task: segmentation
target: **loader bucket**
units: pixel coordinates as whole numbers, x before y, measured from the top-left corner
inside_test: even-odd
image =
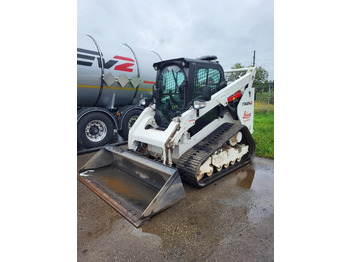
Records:
[[[138,154],[123,149],[119,147],[107,145],[99,151],[79,170],[78,179],[130,221],[134,226],[139,227],[152,216],[173,205],[186,195],[179,175],[177,169],[167,166]]]

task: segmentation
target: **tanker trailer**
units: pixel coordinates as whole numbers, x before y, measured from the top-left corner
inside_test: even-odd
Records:
[[[161,57],[154,51],[140,49],[132,47],[127,44],[114,44],[98,40],[90,35],[79,35],[77,41],[77,113],[77,138],[78,146],[82,148],[90,148],[102,146],[108,143],[112,140],[115,129],[125,139],[127,139],[129,130],[143,110],[152,96],[152,90],[155,83],[156,73],[153,67],[153,63],[161,61]]]

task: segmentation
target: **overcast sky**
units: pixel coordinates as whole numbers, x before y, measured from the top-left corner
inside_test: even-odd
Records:
[[[246,66],[251,65],[253,60],[253,52],[256,51],[256,65],[265,68],[269,74],[269,80],[274,79],[274,6],[272,0],[186,0],[154,0],[150,1],[142,0],[77,0],[77,28],[79,34],[90,34],[98,39],[109,41],[117,44],[126,43],[132,46],[155,51],[164,59],[168,59],[180,57],[196,58],[205,55],[216,55],[222,66],[227,69],[239,62]]]

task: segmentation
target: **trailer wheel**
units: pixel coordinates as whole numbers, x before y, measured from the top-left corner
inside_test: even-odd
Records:
[[[128,138],[129,130],[136,121],[141,113],[142,113],[142,110],[138,109],[133,109],[131,110],[125,114],[126,115],[122,118],[121,125],[121,130],[118,131],[119,135],[123,137],[126,141]]]
[[[114,126],[112,121],[106,114],[98,112],[94,112],[86,115],[82,117],[82,119],[78,122],[77,131],[78,145],[84,148],[90,148],[102,146],[109,143],[112,140],[114,131]]]

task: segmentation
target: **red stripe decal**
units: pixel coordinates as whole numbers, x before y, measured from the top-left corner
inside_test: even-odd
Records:
[[[143,81],[143,83],[148,84],[156,84],[156,82],[150,81]]]
[[[129,67],[135,65],[132,63],[125,63],[115,66],[114,70],[116,70],[128,72],[132,72],[133,70],[133,68],[129,68]]]
[[[125,57],[119,56],[114,56],[113,58],[127,61],[134,62],[135,62],[133,59]]]

